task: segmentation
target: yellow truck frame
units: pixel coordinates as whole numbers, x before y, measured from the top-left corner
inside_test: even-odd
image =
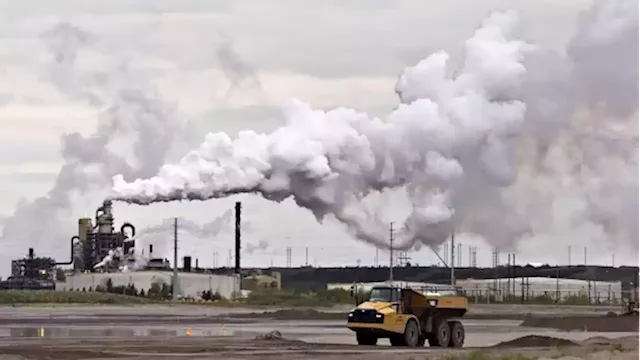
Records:
[[[379,338],[388,338],[393,346],[423,347],[427,341],[431,347],[449,347],[458,348],[463,346],[465,337],[465,330],[459,319],[465,315],[468,309],[467,297],[431,294],[417,291],[407,287],[385,286],[375,286],[370,293],[370,300],[359,303],[357,293],[352,287],[352,295],[356,297],[356,301],[359,305],[348,314],[347,327],[356,333],[358,345],[376,345]],[[389,294],[381,298],[372,296],[377,293]]]

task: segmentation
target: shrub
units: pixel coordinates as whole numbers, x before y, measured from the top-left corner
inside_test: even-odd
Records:
[[[0,304],[23,304],[46,303],[86,304],[126,304],[149,303],[150,300],[138,297],[115,294],[92,292],[70,291],[44,291],[22,290],[5,290],[0,292]]]

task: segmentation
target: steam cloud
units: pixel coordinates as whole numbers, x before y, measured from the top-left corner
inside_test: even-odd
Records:
[[[225,95],[225,98],[229,98],[233,92],[240,90],[245,83],[250,86],[259,90],[262,91],[262,87],[259,79],[253,68],[237,55],[233,48],[233,41],[222,31],[220,31],[221,42],[216,50],[216,54],[221,68],[229,82],[229,87]]]
[[[69,24],[63,23],[42,36],[51,51],[51,61],[46,74],[57,88],[73,99],[84,101],[99,110],[98,126],[92,135],[86,136],[76,133],[66,134],[61,138],[64,163],[50,191],[45,195],[29,203],[21,202],[13,214],[5,221],[2,239],[25,246],[35,246],[43,253],[55,253],[60,243],[50,239],[68,239],[73,233],[72,227],[60,226],[68,221],[61,221],[60,217],[69,215],[74,195],[87,193],[92,190],[104,190],[109,188],[108,179],[117,173],[130,179],[154,175],[164,162],[178,128],[173,111],[156,95],[151,87],[127,68],[127,64],[120,65],[116,70],[94,67],[90,69],[83,68],[77,61],[82,50],[91,49],[103,55],[96,44],[97,38]],[[122,133],[133,134],[134,153],[128,160],[108,149]]]
[[[525,69],[521,62],[528,45],[522,42],[506,40],[504,33],[515,23],[512,13],[498,13],[491,16],[466,44],[467,60],[456,78],[447,77],[447,53],[436,53],[404,72],[396,87],[402,102],[386,122],[349,109],[340,108],[324,113],[294,99],[284,111],[289,124],[270,134],[257,134],[251,131],[241,132],[235,141],[223,133],[209,134],[199,150],[190,153],[176,165],[164,165],[156,177],[127,183],[120,174],[114,178],[115,200],[139,204],[186,199],[204,200],[254,191],[276,202],[293,195],[297,204],[311,210],[319,220],[330,214],[347,224],[358,237],[381,246],[385,244],[386,228],[362,220],[348,208],[373,191],[410,185],[415,210],[406,222],[404,248],[420,241],[441,242],[461,218],[455,211],[463,208],[466,196],[478,181],[490,190],[510,183],[512,176],[506,160],[509,139],[516,135],[524,119],[525,105],[517,99],[517,90]]]
[[[261,240],[256,243],[257,244],[251,243],[249,243],[245,245],[244,251],[248,254],[252,254],[257,251],[264,251],[268,249],[269,245],[267,241],[265,240]]]
[[[197,238],[209,238],[220,233],[229,222],[233,214],[233,210],[228,210],[212,221],[206,224],[200,225],[184,218],[178,218],[178,231],[185,231]],[[162,233],[170,233],[174,226],[174,218],[168,218],[156,225],[147,227],[138,233],[136,235],[133,239],[140,239],[146,236]]]
[[[121,174],[114,177],[112,200],[144,205],[162,201],[207,200],[242,193],[256,193],[276,202],[292,196],[298,205],[311,210],[320,222],[330,214],[345,224],[355,236],[379,247],[386,247],[386,225],[359,210],[359,203],[370,194],[393,188],[404,188],[414,206],[406,220],[397,247],[404,250],[420,244],[431,246],[442,243],[451,231],[466,231],[478,234],[497,247],[514,247],[518,240],[542,238],[571,238],[586,242],[612,242],[638,247],[638,148],[637,115],[638,33],[637,2],[624,0],[599,2],[582,17],[577,34],[568,47],[569,60],[509,37],[509,32],[517,20],[512,12],[493,13],[465,44],[464,64],[450,77],[446,52],[438,51],[402,73],[395,87],[401,103],[383,120],[343,107],[323,113],[295,99],[283,109],[288,124],[267,135],[244,130],[235,140],[223,133],[209,133],[199,148],[186,155],[176,164],[163,165],[155,176],[128,182]]]
[[[60,241],[66,241],[76,230],[74,223],[68,221],[76,196],[95,192],[108,192],[111,177],[119,173],[126,179],[154,176],[165,162],[169,151],[182,127],[176,110],[160,97],[151,81],[134,68],[129,61],[114,62],[107,48],[103,47],[100,38],[68,23],[61,23],[42,35],[43,42],[49,51],[50,59],[45,65],[44,77],[71,99],[86,103],[98,111],[98,126],[92,134],[84,135],[76,132],[63,135],[61,139],[61,150],[64,162],[53,186],[47,194],[32,201],[21,201],[12,215],[1,219],[3,241],[5,248],[1,255],[12,256],[11,247],[16,247],[15,253],[23,254],[29,246],[37,248],[40,254],[59,254]],[[232,86],[236,86],[252,73],[230,49],[230,38],[218,50],[222,67]],[[216,224],[211,223],[197,231],[205,237],[215,230]],[[121,148],[132,151],[115,152]]]

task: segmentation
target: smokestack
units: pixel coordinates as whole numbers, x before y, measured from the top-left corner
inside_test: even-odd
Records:
[[[235,273],[238,274],[240,273],[240,262],[241,240],[241,202],[235,202]]]
[[[183,271],[186,272],[191,272],[191,256],[184,256],[183,259]]]

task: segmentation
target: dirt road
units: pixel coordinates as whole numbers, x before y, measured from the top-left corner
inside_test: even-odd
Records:
[[[418,359],[435,356],[454,355],[462,359],[479,348],[498,357],[515,352],[524,354],[533,359],[541,356],[557,358],[567,355],[589,358],[596,354],[617,359],[638,359],[637,332],[565,332],[552,329],[523,327],[520,320],[463,320],[467,333],[465,349],[459,350],[426,348],[414,349],[390,347],[387,341],[381,340],[378,347],[363,347],[355,345],[355,335],[344,326],[344,320],[301,320],[299,312],[296,319],[278,319],[266,316],[240,316],[256,309],[231,309],[187,306],[165,307],[85,307],[79,307],[22,307],[0,308],[0,360],[49,359],[199,359],[214,358],[233,359],[369,359]],[[259,336],[277,329],[281,334],[281,338],[266,340],[256,340]],[[557,338],[563,338],[569,346],[564,348]],[[545,337],[556,338],[551,343]],[[610,340],[627,336],[619,340]]]
[[[593,344],[588,341],[569,346],[549,347],[534,347],[514,345],[491,348],[454,350],[425,348],[413,349],[386,347],[361,347],[353,345],[325,344],[316,344],[290,340],[256,340],[221,337],[145,337],[143,338],[85,338],[63,339],[15,339],[0,341],[0,360],[33,359],[63,359],[70,360],[93,359],[127,359],[131,360],[152,359],[206,359],[210,358],[255,360],[262,359],[295,360],[300,359],[321,360],[352,360],[365,358],[369,360],[398,359],[411,359],[453,357],[461,359],[473,357],[479,352],[493,358],[503,358],[510,354],[519,354],[520,359],[534,359],[542,357],[559,359],[567,355],[587,359],[603,358],[624,360],[638,358],[637,338],[626,338]]]

